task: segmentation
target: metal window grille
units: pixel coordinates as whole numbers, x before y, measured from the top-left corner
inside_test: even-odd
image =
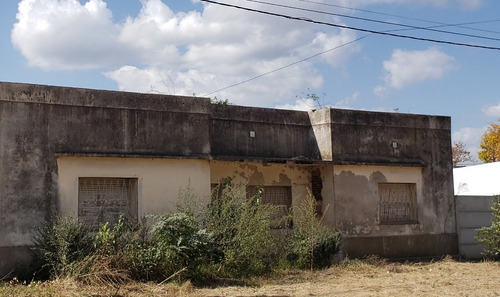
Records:
[[[292,203],[291,187],[287,186],[247,186],[247,198],[251,198],[260,193],[260,203],[271,204],[277,206],[279,210],[275,219],[279,222],[273,227],[275,228],[292,227],[292,220],[283,220],[289,213]]]
[[[88,177],[80,177],[78,183],[78,215],[81,220],[93,229],[97,229],[100,223],[108,222],[113,225],[118,219],[121,214],[124,214],[127,219],[133,222],[137,220],[137,178],[110,178]]]
[[[380,224],[407,224],[418,223],[418,210],[416,198],[416,184],[412,183],[380,183],[378,186],[380,200],[379,205],[379,216]]]

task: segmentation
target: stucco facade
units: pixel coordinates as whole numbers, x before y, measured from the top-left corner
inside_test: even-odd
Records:
[[[187,97],[92,90],[0,82],[0,276],[23,263],[29,262],[29,250],[36,228],[53,215],[71,213],[78,216],[91,216],[99,205],[86,198],[100,187],[119,188],[132,195],[129,202],[118,199],[108,207],[119,210],[126,206],[136,217],[173,210],[180,190],[188,185],[203,202],[209,200],[211,186],[230,176],[234,182],[250,186],[263,186],[290,196],[290,207],[296,205],[310,192],[315,194],[320,212],[328,208],[325,219],[330,226],[341,231],[346,239],[344,251],[352,256],[375,254],[390,257],[433,256],[457,253],[457,246],[452,177],[450,122],[449,117],[331,109],[327,108],[308,112],[211,104],[208,98]]]

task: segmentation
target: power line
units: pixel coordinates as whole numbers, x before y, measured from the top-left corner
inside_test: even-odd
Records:
[[[481,36],[463,33],[442,30],[434,29],[439,26],[433,27],[425,27],[409,25],[392,22],[378,20],[341,14],[310,9],[293,6],[273,3],[263,1],[255,0],[244,0],[250,2],[290,9],[316,13],[321,14],[346,18],[364,21],[378,23],[382,24],[402,27],[413,30],[415,29],[435,32],[448,34],[469,37],[496,41],[500,41],[500,39],[497,38]],[[386,33],[391,31],[387,30]]]
[[[325,6],[338,8],[355,11],[380,15],[405,19],[429,23],[439,25],[427,28],[446,27],[456,27],[464,29],[472,30],[496,34],[500,34],[498,31],[488,30],[464,26],[467,25],[472,25],[479,24],[496,22],[500,22],[500,19],[481,21],[461,23],[454,24],[450,24],[423,19],[392,14],[356,8],[320,2],[308,0],[295,0],[297,1],[307,3],[315,4]]]
[[[229,4],[219,2],[210,0],[201,0],[201,1],[214,4],[238,9],[262,14],[278,17],[294,20],[302,21],[316,24],[323,25],[345,29],[358,31],[380,35],[402,38],[421,41],[425,41],[434,43],[445,44],[451,45],[494,50],[500,50],[499,47],[488,46],[448,41],[428,38],[418,37],[398,34],[387,32],[373,30],[349,26],[330,23],[321,21],[317,21],[306,18],[301,17],[297,17],[276,13],[268,12],[256,9]]]
[[[349,45],[367,37],[368,37],[368,35],[364,35],[366,36],[363,36],[338,46],[321,52],[305,58],[294,62],[283,66],[278,68],[261,74],[245,80],[225,87],[211,92],[207,94],[203,95],[203,97],[207,97],[215,93],[234,87],[251,81],[257,79],[261,77],[281,70],[311,59],[326,53],[340,48]]]

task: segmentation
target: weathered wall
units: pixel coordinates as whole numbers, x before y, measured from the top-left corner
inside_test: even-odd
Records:
[[[247,162],[238,162],[210,161],[210,176],[212,184],[218,184],[226,178],[230,177],[235,185],[240,185],[245,186],[249,185],[262,186],[290,186],[292,190],[292,205],[299,205],[302,200],[306,198],[311,188],[311,179],[310,175],[311,167],[304,165],[267,164]]]
[[[422,239],[421,235],[426,234],[434,235],[436,242],[444,242],[442,251],[437,248],[422,251],[422,255],[427,255],[432,251],[437,254],[441,252],[452,253],[456,248],[456,226],[454,210],[451,152],[450,117],[444,117],[391,113],[368,112],[331,109],[331,120],[333,161],[336,165],[334,178],[336,187],[343,187],[347,183],[346,191],[335,188],[335,213],[340,215],[337,224],[342,221],[344,231],[362,237],[363,231],[378,245],[386,245],[389,239],[383,239],[382,235],[398,235],[413,234],[421,239],[408,238],[401,242],[407,242],[409,246],[420,246],[411,243],[429,240],[429,238]],[[366,196],[377,197],[369,186],[360,186],[368,181],[368,185],[377,179],[369,172],[360,174],[337,166],[350,164],[388,166],[394,167],[397,172],[391,180],[404,179],[418,184],[419,214],[419,225],[407,225],[396,227],[386,227],[377,230],[376,221],[369,213],[378,214],[373,204],[364,200]],[[342,217],[342,202],[348,207],[361,207],[368,224],[359,221],[348,224],[352,217]],[[404,253],[386,249],[378,249],[388,255],[398,256]],[[409,180],[399,172],[414,172]],[[349,196],[363,204],[361,206],[345,199]],[[366,244],[352,240],[350,246]],[[379,168],[366,167],[368,171],[376,172]],[[380,178],[387,177],[386,170],[381,172]],[[342,191],[348,196],[343,197]],[[413,177],[417,181],[410,181]]]
[[[430,256],[457,252],[456,227],[454,209],[451,155],[450,118],[433,116],[330,109],[332,144],[332,158],[335,165],[333,172],[325,171],[325,178],[334,180],[334,200],[335,218],[329,218],[347,236],[346,249],[351,251],[351,255],[361,256],[369,252],[391,257],[401,257],[413,255]],[[378,182],[417,183],[418,224],[378,225]],[[438,245],[422,244],[434,240]],[[344,166],[346,165],[364,165],[362,166]]]
[[[228,157],[232,160],[241,158],[246,159],[253,158],[285,159],[289,158],[315,160],[320,159],[317,146],[307,113],[298,111],[259,108],[212,104],[210,132],[212,149],[212,154],[218,158]],[[255,131],[255,137],[250,137],[250,131]]]
[[[210,154],[209,127],[209,113],[210,103],[208,99],[128,93],[8,83],[0,83],[0,248],[4,248],[0,256],[0,264],[9,253],[6,249],[17,249],[21,246],[31,245],[35,229],[57,211],[58,175],[56,153],[78,153],[102,155],[164,155],[202,157]],[[10,268],[0,267],[0,278],[4,272]],[[25,256],[19,255],[20,260]]]
[[[144,158],[125,158],[60,156],[57,160],[58,168],[59,202],[61,214],[78,215],[78,177],[105,177],[138,178],[138,218],[144,217],[149,214],[159,214],[176,211],[179,194],[186,191],[188,187],[195,196],[201,199],[200,203],[208,202],[210,197],[210,168],[207,160]]]
[[[459,246],[459,251],[461,256],[467,258],[478,259],[484,257],[484,248],[475,238],[477,234],[477,230],[484,226],[491,226],[493,217],[491,209],[493,205],[493,196],[455,196],[456,202],[457,234],[458,232]]]
[[[333,147],[334,162],[338,164],[364,164],[422,166],[422,189],[423,203],[428,207],[433,207],[432,213],[436,216],[436,224],[442,228],[441,233],[456,233],[455,221],[453,212],[454,208],[452,172],[450,118],[432,116],[390,113],[362,112],[343,110],[332,110],[332,119]],[[397,147],[393,148],[393,141]]]
[[[156,171],[160,176],[164,173],[183,179],[190,174],[200,181],[191,180],[202,191],[207,188],[202,183],[213,183],[229,175],[244,183],[271,185],[291,185],[294,203],[307,194],[306,188],[311,186],[311,170],[317,167],[321,170],[323,207],[329,206],[329,213],[338,214],[339,218],[328,217],[329,222],[362,239],[378,240],[376,244],[389,241],[383,232],[397,235],[414,236],[428,232],[432,235],[456,234],[452,180],[450,129],[450,118],[444,117],[328,109],[306,112],[210,104],[209,99],[203,98],[154,95],[8,83],[0,83],[0,250],[0,263],[4,262],[14,249],[31,244],[34,230],[59,209],[75,211],[67,195],[72,190],[59,185],[71,184],[80,173],[61,174],[59,169],[71,171],[70,166],[79,166],[93,176],[103,172],[107,174],[143,174],[143,182],[151,180],[158,184],[162,177],[154,178],[146,174],[143,167],[160,164]],[[418,217],[425,218],[424,226],[382,230],[372,224],[368,236],[357,230],[367,230],[365,222],[373,223],[373,205],[366,197],[347,193],[348,191],[359,192],[357,181],[367,179],[366,188],[370,189],[370,177],[380,170],[384,177],[401,178],[416,168],[421,171],[420,176],[409,174],[419,182],[419,201],[423,205]],[[165,186],[153,191],[151,199],[142,193],[140,213],[144,214],[168,207],[168,203],[158,199],[163,190],[168,197],[179,190]],[[176,160],[166,160],[165,157],[182,159],[188,166],[180,169]],[[380,166],[361,170],[347,165]],[[361,206],[364,220],[353,210]],[[426,221],[434,218],[434,227],[428,227]],[[407,167],[395,173],[388,166],[396,168]],[[116,158],[128,157],[123,165]],[[109,167],[100,167],[99,162],[105,162]],[[80,160],[94,160],[86,165]]]
[[[435,215],[424,202],[422,194],[422,184],[421,167],[371,166],[336,165],[334,169],[335,212],[328,216],[328,221],[346,236],[388,236],[418,234],[435,233],[440,232],[439,227],[435,225]],[[416,183],[417,195],[417,203],[419,207],[418,218],[419,224],[385,225],[380,224],[378,215],[379,209],[378,183]]]
[[[308,112],[308,114],[311,124],[312,132],[316,141],[317,151],[317,155],[320,155],[321,160],[328,161],[333,161],[333,138],[331,120],[331,113],[332,109],[328,108],[323,108],[325,109],[312,110]]]

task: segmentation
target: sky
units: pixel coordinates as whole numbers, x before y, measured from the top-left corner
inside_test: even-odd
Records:
[[[452,141],[462,141],[476,159],[482,132],[500,117],[500,0],[217,0],[212,3],[198,0],[5,0],[0,2],[0,81],[150,93],[170,94],[217,98],[238,105],[305,110],[324,107],[451,116]]]

